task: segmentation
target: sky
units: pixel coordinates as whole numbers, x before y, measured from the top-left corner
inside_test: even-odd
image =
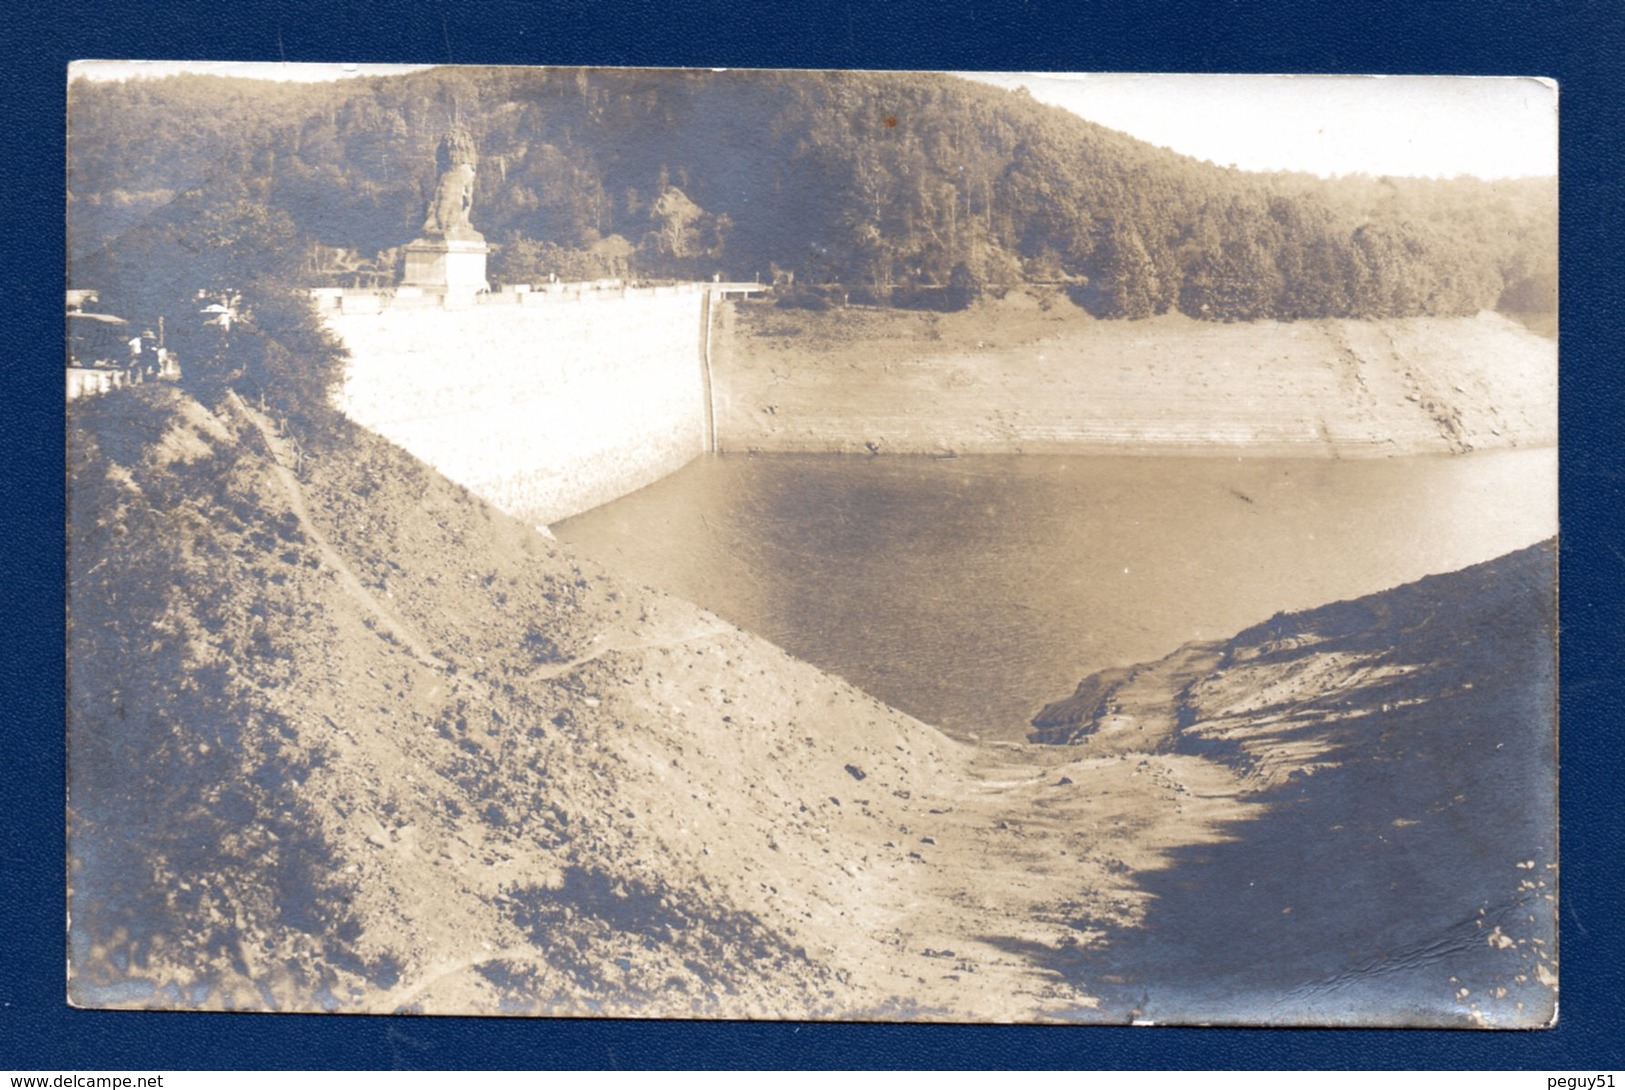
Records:
[[[1470,174],[1489,179],[1557,174],[1557,87],[1545,79],[1500,77],[1413,77],[1016,73],[958,73],[963,76],[1007,88],[1025,86],[1034,97],[1153,144],[1223,166],[1234,165],[1245,170],[1292,170],[1332,176],[1356,173],[1442,177]],[[100,61],[76,63],[69,74],[103,80],[161,75],[184,71],[310,82],[363,75],[386,75],[415,70],[424,65]]]
[[[1470,174],[1489,179],[1557,174],[1557,88],[1552,82],[1533,78],[1064,74],[961,74],[1007,88],[1025,86],[1037,100],[1060,106],[1100,124],[1196,158],[1248,170],[1295,170],[1330,176],[1356,173],[1442,177]]]

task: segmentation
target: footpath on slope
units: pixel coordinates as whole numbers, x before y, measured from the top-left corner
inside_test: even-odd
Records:
[[[422,639],[397,613],[364,587],[349,565],[312,520],[303,495],[303,490],[293,470],[286,464],[289,459],[289,445],[259,413],[249,408],[235,391],[229,391],[229,401],[262,439],[269,455],[269,466],[302,530],[316,546],[323,561],[334,573],[343,589],[370,613],[389,635],[403,644],[424,665],[443,670],[446,664],[430,651]]]

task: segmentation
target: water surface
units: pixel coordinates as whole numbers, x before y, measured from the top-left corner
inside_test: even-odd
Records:
[[[561,539],[619,572],[690,599],[896,706],[961,737],[1020,739],[1036,711],[1097,669],[1160,657],[1188,640],[1223,638],[1274,613],[1323,605],[1500,556],[1556,533],[1556,451],[1543,449],[1383,460],[1059,456],[875,457],[816,455],[707,456],[650,487],[553,527]]]

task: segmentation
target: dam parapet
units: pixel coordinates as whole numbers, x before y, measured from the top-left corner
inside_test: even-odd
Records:
[[[705,282],[684,282],[668,284],[631,284],[618,279],[577,282],[556,282],[537,284],[505,284],[488,291],[472,291],[405,285],[388,288],[356,288],[322,287],[310,289],[310,295],[321,313],[375,313],[396,309],[462,310],[480,306],[539,306],[599,302],[631,298],[710,295],[735,299],[770,290],[761,283]]]
[[[481,306],[519,306],[542,307],[558,304],[577,304],[645,297],[708,296],[718,300],[746,298],[769,291],[769,286],[755,282],[683,282],[668,284],[629,284],[619,278],[593,281],[505,284],[488,291],[462,291],[403,285],[392,288],[353,288],[325,287],[309,289],[320,313],[367,314],[399,309],[460,310]]]

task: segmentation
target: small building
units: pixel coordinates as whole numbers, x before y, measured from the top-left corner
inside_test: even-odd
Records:
[[[153,380],[178,378],[179,369],[175,359],[162,344],[162,338],[150,330],[136,331],[130,322],[117,316],[87,311],[84,307],[98,302],[96,291],[79,289],[67,291],[66,334],[66,396],[68,400],[109,392],[114,389]]]

